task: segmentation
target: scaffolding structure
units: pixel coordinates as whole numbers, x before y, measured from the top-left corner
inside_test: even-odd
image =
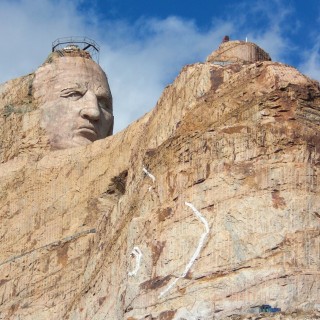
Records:
[[[100,48],[98,44],[93,40],[87,37],[74,36],[72,37],[65,37],[56,39],[52,44],[52,52],[68,51],[73,50],[80,50],[88,52],[93,60],[99,63],[99,54]]]

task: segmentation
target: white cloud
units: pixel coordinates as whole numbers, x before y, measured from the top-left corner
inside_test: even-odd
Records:
[[[303,59],[300,65],[299,66],[299,70],[301,70],[301,72],[314,79],[320,81],[320,37],[315,37],[314,40],[314,45],[312,49],[304,51],[302,55]]]
[[[51,43],[57,38],[70,35],[83,34],[85,29],[84,19],[76,13],[76,2],[43,0],[2,0],[0,3],[0,19],[1,23],[0,36],[2,43],[0,57],[0,63],[1,69],[0,78],[0,82],[32,72],[42,63],[50,52],[51,48]]]

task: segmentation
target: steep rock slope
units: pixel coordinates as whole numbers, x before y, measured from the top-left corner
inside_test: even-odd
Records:
[[[319,305],[320,233],[319,156],[320,92],[318,83],[307,78],[291,67],[273,62],[259,62],[247,65],[233,64],[223,67],[208,63],[185,66],[174,83],[165,89],[154,110],[118,134],[86,147],[50,152],[44,147],[42,152],[14,152],[0,164],[0,319],[88,319],[165,320],[224,319],[255,312],[258,305],[269,304],[282,309],[285,318],[296,318],[315,313]],[[21,121],[29,124],[24,115],[11,114],[1,120],[20,133],[18,126]],[[10,88],[7,84],[2,93],[10,104]],[[2,131],[1,139],[12,136]],[[35,149],[41,149],[41,145],[35,143]]]

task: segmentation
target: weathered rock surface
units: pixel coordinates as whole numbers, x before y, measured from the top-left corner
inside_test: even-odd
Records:
[[[3,115],[11,104],[13,109],[30,104],[30,112],[12,112],[1,118],[0,211],[0,319],[40,320],[44,319],[173,320],[246,319],[271,318],[268,314],[258,316],[256,307],[266,303],[282,309],[275,319],[319,319],[320,265],[320,182],[319,178],[320,150],[320,84],[302,75],[294,68],[275,62],[259,62],[247,65],[233,64],[223,67],[208,63],[185,66],[174,83],[165,89],[155,109],[120,133],[85,147],[50,152],[41,142],[45,140],[32,121],[36,111],[30,93],[15,89],[21,86],[27,89],[28,77],[9,82],[0,88],[1,100],[0,111]],[[28,144],[27,152],[23,152],[23,137],[38,136],[38,141]]]
[[[211,62],[217,64],[221,64],[223,65],[237,62],[238,63],[253,63],[259,61],[272,61],[268,53],[254,43],[245,41],[241,41],[237,40],[238,41],[227,41],[220,44],[219,48],[211,53],[207,58],[207,62]]]

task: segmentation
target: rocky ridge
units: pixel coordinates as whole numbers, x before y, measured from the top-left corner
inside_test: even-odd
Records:
[[[269,314],[258,314],[257,307],[266,304],[281,308],[281,312],[271,317],[281,319],[319,319],[320,228],[319,159],[320,90],[318,82],[312,81],[293,68],[276,62],[265,61],[248,64],[236,63],[220,67],[209,62],[185,66],[173,84],[167,87],[152,111],[120,133],[85,147],[49,152],[43,133],[37,127],[38,116],[37,103],[28,89],[31,75],[3,84],[0,90],[1,133],[0,196],[0,319],[101,319],[152,320],[271,319]],[[25,112],[16,111],[29,105]]]

